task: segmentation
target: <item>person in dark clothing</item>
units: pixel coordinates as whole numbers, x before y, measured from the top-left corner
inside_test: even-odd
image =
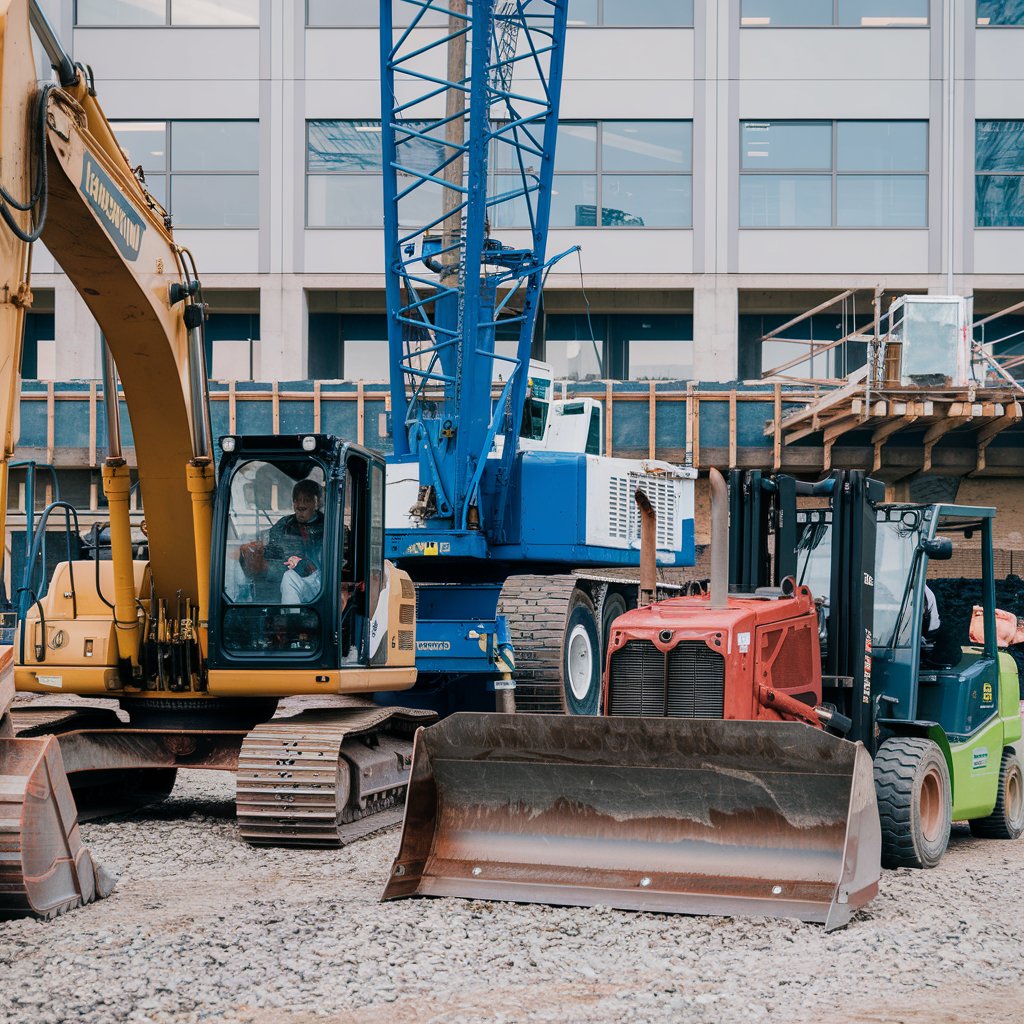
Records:
[[[324,533],[324,518],[321,511],[322,495],[320,486],[314,480],[304,479],[295,484],[292,493],[293,514],[283,517],[271,528],[257,565],[250,559],[247,573],[270,600],[279,599],[282,604],[293,605],[309,603],[318,596],[321,586],[321,568]]]

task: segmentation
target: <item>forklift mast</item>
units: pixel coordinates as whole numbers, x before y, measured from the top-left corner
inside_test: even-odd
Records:
[[[820,606],[823,695],[854,722],[847,738],[862,741],[873,753],[875,746],[871,684],[872,625],[874,606],[874,568],[877,528],[875,507],[884,500],[884,484],[857,470],[835,470],[824,480],[809,484],[787,475],[733,470],[730,474],[730,591],[749,594],[762,587],[778,588],[786,577],[809,585]]]

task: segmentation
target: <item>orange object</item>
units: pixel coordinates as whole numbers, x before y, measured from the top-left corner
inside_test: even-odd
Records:
[[[1003,648],[1012,645],[1024,643],[1024,618],[1020,618],[1012,613],[997,608],[995,612],[996,622],[996,638],[998,647]],[[980,644],[984,643],[984,609],[980,606],[974,606],[969,631],[970,640],[974,643]]]

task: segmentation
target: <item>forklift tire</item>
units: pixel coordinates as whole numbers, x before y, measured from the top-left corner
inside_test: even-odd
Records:
[[[590,716],[599,714],[602,674],[600,637],[594,605],[589,597],[581,589],[576,589],[570,600],[564,636],[562,654],[562,675],[565,706],[568,714]]]
[[[972,835],[981,838],[1004,839],[1018,839],[1024,832],[1024,771],[1020,757],[1011,749],[1006,749],[1003,753],[999,778],[997,799],[992,813],[986,817],[969,821]]]
[[[936,743],[924,738],[901,736],[886,740],[880,747],[874,759],[874,776],[882,836],[882,865],[887,868],[907,867],[932,869],[940,862],[947,848],[951,827],[951,790],[949,772],[943,753]]]

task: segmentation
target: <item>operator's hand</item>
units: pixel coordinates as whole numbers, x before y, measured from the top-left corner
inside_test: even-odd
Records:
[[[284,561],[284,566],[290,570],[294,570],[302,560],[299,556],[293,555]]]

